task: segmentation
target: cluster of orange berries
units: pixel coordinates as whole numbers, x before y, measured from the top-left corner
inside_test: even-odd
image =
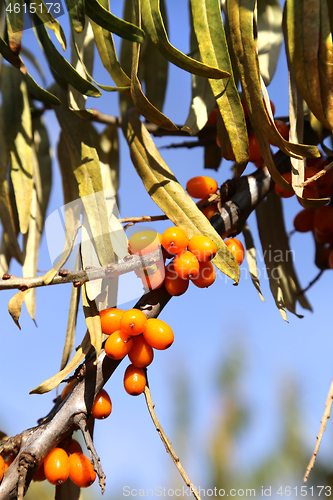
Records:
[[[143,392],[146,384],[146,378],[144,369],[153,362],[154,354],[154,349],[160,350],[164,350],[171,346],[174,340],[174,335],[173,331],[169,325],[160,319],[154,318],[147,319],[145,315],[141,310],[133,308],[126,311],[116,308],[110,308],[100,311],[100,315],[102,332],[109,336],[105,343],[105,354],[112,359],[119,360],[128,355],[131,364],[126,368],[124,376],[124,387],[128,394],[133,395],[138,395]]]
[[[37,468],[33,477],[33,481],[42,481],[46,480],[54,485],[58,485],[63,484],[69,477],[75,485],[81,488],[86,488],[93,484],[96,478],[96,473],[91,462],[87,456],[83,454],[80,444],[74,439],[61,442],[57,447],[53,448],[42,463]],[[14,459],[14,455],[10,455],[5,459],[0,455],[0,482],[2,479],[3,475]]]
[[[263,160],[259,145],[256,137],[252,129],[249,119],[248,113],[244,99],[242,99],[241,102],[243,109],[248,131],[249,149],[249,158],[250,162],[252,162],[258,167],[263,164]],[[284,121],[275,119],[274,123],[281,136],[288,141],[289,135],[289,127]],[[206,124],[207,125],[213,125],[217,123],[217,118],[218,110],[216,107],[211,113]],[[225,159],[231,160],[235,160],[234,154],[230,146],[230,156]],[[271,100],[270,104],[273,117],[275,113],[275,105]],[[218,137],[216,135],[216,141],[218,146],[221,147]],[[272,142],[271,145],[276,146]],[[264,104],[266,108],[266,104],[264,103]]]

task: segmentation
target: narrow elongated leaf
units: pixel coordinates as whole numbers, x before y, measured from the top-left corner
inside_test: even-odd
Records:
[[[21,330],[20,324],[19,323],[19,319],[23,302],[26,296],[31,290],[32,289],[26,289],[28,290],[20,291],[13,296],[9,301],[8,306],[8,311],[10,314],[13,320],[20,330]]]
[[[73,350],[75,342],[76,326],[78,310],[79,303],[80,297],[80,287],[76,287],[72,286],[72,290],[71,295],[67,326],[65,341],[60,368],[62,370],[67,364],[69,360]],[[79,252],[78,252],[75,264],[74,270],[80,270],[80,256]]]
[[[262,94],[266,89],[260,75],[257,47],[253,31],[254,22],[255,0],[231,0],[227,3],[231,37],[239,72],[244,97],[250,120],[256,136],[265,162],[269,169],[274,181],[283,187],[288,187],[275,167],[270,150],[268,139],[279,147],[283,151],[290,156],[301,157],[316,157],[320,155],[317,146],[309,146],[290,143],[282,138],[275,127],[273,119],[267,111],[263,103]]]
[[[320,0],[288,0],[286,3],[286,28],[287,32],[286,43],[288,50],[289,60],[294,69],[297,83],[306,102],[313,113],[326,128],[330,128],[322,103],[321,94],[321,85],[319,71],[319,60],[318,56],[320,35]]]
[[[168,130],[178,130],[178,127],[162,113],[150,103],[144,94],[143,94],[140,82],[138,78],[138,71],[140,48],[139,44],[135,43],[133,46],[132,70],[131,75],[131,95],[136,108],[140,114],[141,114],[149,121],[159,126]],[[135,0],[134,3],[135,20],[139,25],[140,21],[139,3]]]
[[[216,67],[210,67],[187,56],[170,44],[166,32],[160,10],[159,0],[142,0],[142,16],[144,24],[151,39],[157,46],[161,53],[172,63],[184,70],[202,77],[211,78],[228,78],[231,74]]]
[[[84,0],[66,0],[66,2],[71,23],[76,33],[81,33],[85,26],[85,4]]]
[[[57,74],[62,78],[83,94],[92,97],[99,97],[101,94],[100,90],[84,78],[80,76],[78,72],[73,67],[57,50],[53,44],[49,36],[45,27],[41,24],[36,26],[38,37],[42,45],[47,59],[50,65]]]
[[[21,42],[23,29],[23,23],[24,9],[23,0],[15,0],[15,3],[10,0],[5,0],[5,11],[7,26],[8,41],[10,49],[14,54],[19,54],[21,46]]]
[[[103,28],[121,37],[137,43],[142,43],[144,40],[145,34],[143,30],[139,27],[115,16],[97,0],[86,0],[86,13],[94,22]]]
[[[258,42],[258,53],[260,72],[266,85],[269,85],[273,77],[275,72],[280,51],[283,40],[282,25],[282,12],[279,0],[258,0],[258,15],[257,20]]]
[[[23,257],[17,241],[17,235],[18,229],[15,224],[11,202],[10,201],[7,175],[9,156],[9,152],[7,151],[6,142],[4,131],[3,114],[3,110],[1,107],[0,114],[0,148],[1,152],[0,159],[0,218],[4,229],[3,238],[1,246],[1,253],[3,256],[5,268],[9,264],[10,258],[14,257],[18,262],[23,263]],[[7,273],[7,269],[3,271]]]
[[[63,49],[66,50],[66,40],[65,35],[61,26],[58,21],[54,18],[48,8],[45,4],[43,0],[38,0],[38,3],[36,3],[36,13],[39,18],[42,22],[45,25],[54,32],[57,39],[61,45]]]
[[[118,87],[124,87],[122,88],[130,87],[131,83],[130,79],[123,70],[118,60],[113,39],[111,33],[101,27],[97,24],[91,21],[91,25],[93,30],[95,41],[100,57],[105,68],[109,73],[111,77]],[[124,95],[129,99],[131,99],[130,90],[123,90]],[[108,0],[102,0],[105,2]]]
[[[285,230],[281,199],[272,191],[266,199],[257,206],[256,213],[260,238],[271,290],[277,306],[279,309],[283,319],[287,321],[286,309],[299,317],[303,317],[295,313],[297,301],[305,309],[312,309],[301,289],[294,268],[294,252],[289,248],[288,237]]]
[[[232,75],[232,67],[227,45],[222,19],[219,2],[218,0],[192,0],[191,4],[194,27],[199,46],[201,57],[204,63],[224,69]],[[218,80],[210,79],[209,81],[230,140],[237,164],[237,175],[241,175],[247,164],[248,160],[248,135],[242,106],[237,88],[233,76],[226,80]],[[220,143],[223,144],[223,137],[219,135]]]
[[[319,52],[318,56],[319,60],[318,67],[319,65],[319,77],[321,89],[321,94],[322,104],[325,114],[327,120],[330,125],[331,129],[333,129],[333,63],[332,65],[333,57],[333,36],[332,32],[333,28],[333,8],[331,2],[328,0],[320,0],[320,29]]]
[[[4,132],[6,139],[7,152],[9,152],[10,166],[10,173],[14,191],[19,220],[20,231],[23,235],[27,232],[29,223],[33,186],[33,177],[32,129],[30,107],[28,98],[27,87],[20,73],[10,66],[4,66],[2,69],[3,78],[1,87],[3,99],[3,112]]]
[[[262,294],[260,285],[258,269],[257,267],[256,250],[251,232],[249,227],[247,223],[246,223],[242,231],[244,237],[246,248],[246,257],[249,269],[250,276],[253,284],[257,291],[261,300],[264,301],[264,298]]]
[[[114,257],[109,233],[107,209],[103,193],[103,185],[99,160],[90,131],[90,125],[82,120],[64,104],[56,109],[56,114],[64,135],[71,159],[71,167],[75,177],[78,187],[79,194],[86,212],[94,243],[100,263],[103,266],[113,262]],[[57,87],[56,94],[62,96],[61,101],[66,103],[66,91]]]
[[[48,379],[41,384],[30,392],[30,394],[42,394],[48,392],[52,390],[62,382],[65,378],[69,376],[72,371],[82,362],[84,358],[88,353],[91,346],[89,332],[87,331],[81,344],[77,349],[75,354],[71,360],[66,366],[65,368],[52,377]]]
[[[101,323],[98,309],[97,309],[95,301],[90,301],[87,295],[86,290],[85,283],[82,287],[82,301],[86,324],[89,332],[91,345],[95,348],[96,352],[96,358],[100,353],[102,342],[102,336]]]
[[[231,253],[207,219],[197,207],[194,202],[185,192],[169,168],[161,157],[150,135],[145,127],[140,121],[137,112],[133,113],[124,119],[123,131],[129,145],[132,161],[150,196],[175,225],[185,228],[189,236],[201,233],[211,238],[217,244],[218,254],[212,262],[222,271],[238,283],[239,277],[239,267]]]

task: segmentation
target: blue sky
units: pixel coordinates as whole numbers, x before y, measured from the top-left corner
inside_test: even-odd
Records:
[[[263,278],[261,284],[265,302],[261,301],[248,276],[247,266],[244,262],[239,286],[235,287],[220,274],[212,288],[201,290],[191,285],[184,296],[173,298],[159,317],[171,325],[175,333],[175,342],[169,350],[156,353],[154,362],[149,369],[149,381],[158,416],[171,440],[174,432],[174,389],[182,372],[189,377],[192,413],[190,453],[186,456],[184,465],[194,483],[204,485],[208,478],[200,454],[205,448],[212,422],[216,390],[214,385],[218,368],[234,345],[243,344],[247,356],[241,394],[253,412],[250,431],[241,443],[238,456],[239,464],[246,470],[262,459],[278,443],[280,420],[278,398],[286,381],[295,380],[299,387],[305,442],[312,453],[332,375],[331,346],[331,317],[330,302],[332,273],[328,270],[307,295],[314,312],[305,311],[303,320],[288,313],[289,323],[283,321],[271,295],[262,260],[259,255],[259,266]],[[17,329],[7,311],[7,303],[13,292],[3,291],[0,305],[1,329],[0,392],[1,396],[0,429],[12,436],[31,426],[50,409],[55,392],[41,396],[28,394],[30,390],[59,370],[70,298],[70,286],[62,285],[37,290],[37,329],[24,309],[20,320],[22,331]],[[105,387],[113,401],[113,412],[106,421],[95,423],[95,443],[107,476],[106,495],[111,497],[125,485],[135,488],[148,488],[160,485],[169,487],[168,481],[172,464],[151,422],[142,396],[134,398],[127,395],[123,388],[122,379],[126,364],[125,360]],[[120,149],[121,165],[119,199],[121,217],[159,214],[160,210],[149,198],[131,163],[126,144],[120,132]],[[190,102],[190,75],[171,65],[164,113],[179,125],[185,122]],[[203,151],[196,149],[162,149],[161,155],[184,187],[189,178],[203,173]],[[295,253],[295,265],[302,285],[306,286],[318,272],[314,264],[314,244],[311,236],[294,234],[289,242]],[[189,50],[188,16],[187,3],[171,0],[168,4],[170,39],[175,46],[185,52]],[[276,108],[276,116],[288,114],[288,77],[283,47],[276,74],[268,90]],[[119,115],[117,93],[104,93],[101,99],[89,99],[87,104],[110,114]],[[55,159],[53,163],[54,182],[48,214],[62,206],[61,182]],[[301,208],[296,199],[283,200],[287,229],[291,231],[293,218]],[[55,115],[50,110],[45,117],[52,145],[55,151],[59,130]],[[218,172],[205,172],[221,183],[231,176],[230,163],[224,162]],[[38,268],[45,271],[51,268],[46,243],[43,237]],[[329,422],[320,453],[322,457],[333,457],[329,445],[332,435]],[[95,77],[97,81],[112,85],[109,77],[96,56]],[[85,331],[84,319],[80,313],[77,331],[77,346]],[[36,48],[32,30],[26,30],[22,42]],[[260,253],[260,247],[255,218],[252,214],[249,221]],[[155,139],[158,147],[178,140],[168,138]],[[161,233],[170,223],[155,223],[152,227]],[[111,9],[117,16],[122,14],[117,2]],[[11,274],[21,275],[19,267],[14,263]],[[249,165],[246,174],[255,169]],[[58,19],[63,25],[65,16]]]

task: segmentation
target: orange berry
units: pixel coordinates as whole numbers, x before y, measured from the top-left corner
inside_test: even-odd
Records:
[[[44,460],[37,468],[33,476],[33,481],[40,482],[41,482],[47,479],[46,478],[44,468]]]
[[[146,383],[146,379],[145,374],[143,368],[137,367],[132,364],[126,368],[124,376],[124,386],[127,393],[134,396],[140,395],[144,391]]]
[[[196,279],[192,279],[193,284],[200,288],[204,288],[208,287],[213,284],[216,278],[216,274],[214,266],[211,262],[207,261],[209,262],[202,262],[198,263],[200,264],[199,274]]]
[[[93,466],[88,457],[81,453],[75,453],[72,454],[69,458],[69,476],[73,483],[77,486],[81,488],[89,487],[95,481],[96,477],[96,473],[94,470]]]
[[[174,335],[173,331],[169,325],[163,321],[157,318],[149,318],[147,322],[146,328],[143,334],[144,337],[150,346],[158,350],[164,350],[170,347],[174,340]]]
[[[295,195],[294,191],[290,191],[286,189],[281,187],[277,184],[275,184],[274,189],[277,195],[281,197],[282,198],[289,198]],[[282,176],[290,185],[291,183],[291,172],[287,172],[282,175]]]
[[[154,353],[152,347],[150,346],[142,335],[141,335],[134,338],[132,347],[128,355],[129,359],[130,359],[131,363],[137,367],[141,367],[142,368],[150,365],[154,357]]]
[[[333,250],[330,250],[329,256],[328,259],[328,263],[330,268],[333,269]]]
[[[217,252],[217,247],[215,243],[210,238],[203,235],[194,235],[190,240],[188,247],[189,251],[195,255],[199,262],[206,262],[212,260],[215,256]]]
[[[177,272],[175,271],[173,262],[170,262],[166,268],[165,275],[165,287],[169,294],[173,296],[179,296],[183,294],[187,291],[189,284],[189,280],[185,280],[178,276]]]
[[[248,138],[249,142],[249,158],[250,162],[256,162],[261,160],[262,158],[262,154],[260,149],[259,144],[255,135],[253,131],[249,136]]]
[[[76,383],[77,381],[77,379],[74,379],[67,383],[67,384],[63,389],[61,395],[61,400],[63,401],[68,395],[69,394]]]
[[[161,235],[155,231],[141,231],[136,233],[131,236],[128,242],[128,249],[130,254],[145,255],[156,250],[160,247]]]
[[[70,455],[73,453],[82,453],[82,448],[80,444],[77,440],[73,439],[70,439],[70,440],[66,446],[65,449],[65,450],[69,456]]]
[[[324,235],[333,235],[333,205],[326,205],[316,209],[314,214],[314,218],[313,222],[315,230]]]
[[[127,334],[127,335],[134,336],[141,334],[144,330],[146,325],[147,319],[145,315],[141,310],[133,308],[126,311],[124,313],[121,320],[121,330]]]
[[[218,207],[217,203],[212,203],[203,208],[200,208],[201,212],[209,219],[217,212],[218,212]],[[198,204],[204,201],[205,200],[201,200],[196,204]]]
[[[112,359],[119,360],[126,356],[130,350],[132,346],[133,341],[131,337],[122,330],[118,330],[110,335],[106,341],[104,347],[106,355]]]
[[[144,287],[150,290],[158,289],[163,283],[165,275],[165,270],[164,263],[157,265],[155,264],[147,268],[144,268],[143,271],[137,271],[137,273],[141,279]]]
[[[241,242],[238,239],[234,238],[230,238],[225,241],[226,245],[233,254],[238,264],[240,265],[243,263],[245,255],[245,251],[243,246]]]
[[[4,459],[0,454],[0,481],[1,481],[5,472],[6,468],[6,464]]]
[[[192,279],[196,277],[199,273],[199,261],[193,253],[189,251],[183,251],[175,256],[173,263],[174,263],[174,269],[180,278],[184,279]]]
[[[194,198],[206,198],[210,195],[215,193],[218,189],[218,185],[216,181],[212,178],[207,176],[197,176],[190,179],[189,180],[186,185],[186,189],[189,195]]]
[[[208,125],[216,125],[217,121],[218,109],[216,108],[214,108],[210,114],[206,123],[206,127]]]
[[[111,414],[112,406],[111,400],[107,392],[103,389],[101,389],[99,393],[97,395],[94,402],[92,409],[92,416],[96,419],[105,419]]]
[[[56,447],[47,456],[44,461],[44,470],[46,479],[53,485],[58,485],[64,483],[67,479],[69,475],[69,458],[65,450]]]
[[[294,221],[294,227],[296,231],[301,232],[305,232],[312,231],[312,230],[314,226],[314,216],[315,210],[313,209],[303,209],[295,216]]]
[[[124,311],[120,309],[114,308],[109,308],[101,311],[100,310],[101,329],[104,334],[109,335],[116,331],[120,329],[120,321]]]
[[[170,253],[175,254],[180,252],[186,249],[189,241],[189,238],[186,232],[183,228],[175,226],[167,229],[163,232],[162,237],[162,241],[161,241],[163,248]]]

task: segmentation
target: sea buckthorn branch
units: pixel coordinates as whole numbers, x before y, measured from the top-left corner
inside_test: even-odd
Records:
[[[95,352],[92,348],[84,363],[77,370],[79,380],[65,400],[61,402],[61,397],[57,398],[54,407],[40,425],[26,430],[16,436],[8,438],[0,443],[0,454],[5,456],[11,452],[17,455],[4,477],[0,485],[0,500],[9,500],[18,498],[18,485],[21,491],[23,482],[25,491],[29,485],[38,466],[58,443],[71,435],[77,428],[76,420],[84,415],[87,420],[90,416],[94,399],[119,365],[122,360],[113,360],[106,355],[103,348],[96,361]],[[168,302],[172,296],[166,291],[164,285],[158,289],[147,293],[140,298],[135,307],[142,310],[148,319],[157,317]],[[97,452],[94,459],[99,461]],[[84,434],[85,439],[88,437]]]
[[[143,256],[129,255],[121,262],[110,264],[104,267],[94,268],[78,271],[73,271],[61,269],[58,273],[48,285],[45,284],[43,276],[27,278],[19,278],[6,273],[0,280],[0,290],[17,289],[24,291],[31,288],[68,283],[74,283],[75,286],[80,286],[88,281],[105,278],[113,278],[141,268],[154,264],[160,260],[160,252],[158,250]]]
[[[327,422],[330,417],[331,413],[332,406],[333,400],[333,380],[332,380],[328,394],[325,404],[325,410],[323,416],[321,420],[321,424],[314,451],[307,468],[303,480],[304,484],[306,482],[311,471],[313,467],[319,450],[322,438],[325,431]]]
[[[167,453],[169,453],[179,472],[187,487],[189,488],[193,495],[197,500],[201,500],[201,498],[195,487],[189,478],[180,462],[179,458],[176,454],[172,446],[171,442],[166,435],[159,421],[155,412],[155,406],[152,399],[149,387],[147,375],[146,374],[146,379],[147,379],[145,388],[144,393],[148,410],[157,431],[166,449]]]
[[[82,413],[83,414],[77,414],[74,418],[74,422],[80,429],[84,438],[87,448],[89,452],[91,461],[96,472],[99,478],[99,486],[100,484],[102,495],[105,490],[105,486],[106,482],[105,481],[106,477],[104,473],[102,468],[100,459],[98,455],[94,446],[92,438],[87,426],[87,418],[86,414]]]

